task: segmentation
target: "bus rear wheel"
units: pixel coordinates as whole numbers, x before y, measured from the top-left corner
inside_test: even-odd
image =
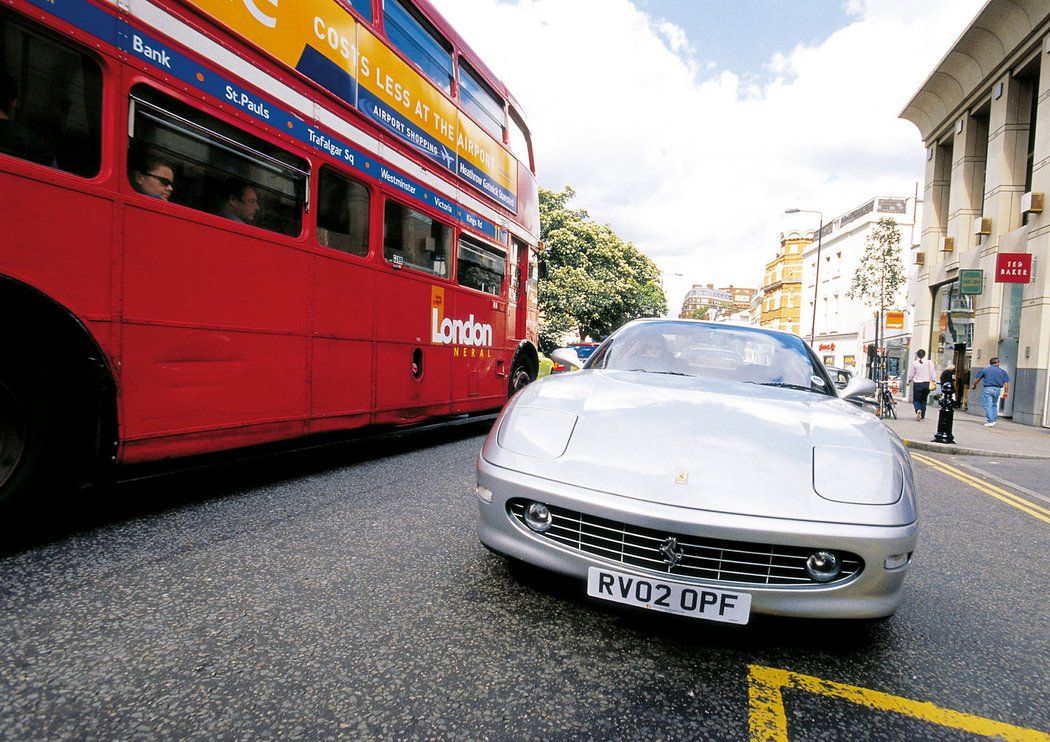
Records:
[[[69,462],[63,463],[61,452],[62,446],[56,417],[57,403],[48,401],[46,375],[8,362],[0,362],[0,517],[11,524],[15,517],[25,513],[34,500],[41,501],[53,484],[57,484],[63,472],[69,469]]]
[[[22,461],[25,449],[26,426],[25,415],[17,397],[5,381],[0,377],[0,493],[6,493],[8,489],[7,485]]]

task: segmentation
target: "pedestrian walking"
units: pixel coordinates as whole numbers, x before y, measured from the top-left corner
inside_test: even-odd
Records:
[[[970,389],[975,390],[978,382],[983,381],[983,395],[982,399],[986,417],[985,427],[994,427],[997,421],[998,413],[998,404],[1000,396],[1004,399],[1008,398],[1009,377],[1008,373],[999,367],[999,357],[992,357],[989,362],[989,366],[982,369],[977,373]]]
[[[930,390],[930,384],[936,380],[936,373],[933,362],[925,359],[926,353],[924,349],[919,349],[916,354],[916,358],[909,370],[907,383],[912,385],[912,399],[917,421],[923,421],[927,410],[927,402]]]

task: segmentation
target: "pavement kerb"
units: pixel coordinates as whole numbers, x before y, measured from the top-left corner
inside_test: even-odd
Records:
[[[1010,452],[992,451],[962,447],[952,444],[944,444],[933,442],[924,442],[903,438],[904,445],[911,449],[955,455],[964,455],[988,457],[1026,459],[1050,460],[1050,456],[1046,455]]]

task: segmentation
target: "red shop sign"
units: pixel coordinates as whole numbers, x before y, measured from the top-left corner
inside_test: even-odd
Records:
[[[835,344],[833,343],[827,344],[829,343],[819,344],[819,351],[835,351]]]
[[[1031,277],[1032,255],[1025,253],[999,253],[997,257],[995,282],[1006,283],[1030,283]]]

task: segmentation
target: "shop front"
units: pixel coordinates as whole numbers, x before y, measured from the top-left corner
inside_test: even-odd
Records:
[[[957,408],[967,408],[970,389],[974,333],[974,296],[980,294],[982,279],[971,274],[981,271],[961,271],[957,278],[933,287],[931,326],[933,330],[933,340],[930,352],[937,369],[942,372],[950,363],[955,365],[955,399]]]

